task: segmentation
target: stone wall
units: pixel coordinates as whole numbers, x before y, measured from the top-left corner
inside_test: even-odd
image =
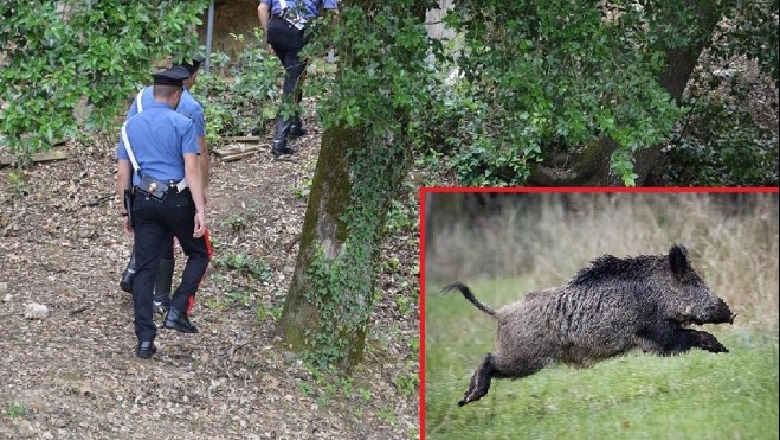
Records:
[[[258,0],[215,0],[212,51],[218,51],[225,52],[232,57],[242,50],[242,44],[254,44],[252,37],[253,28],[260,26],[257,16]],[[201,44],[206,45],[206,33],[207,11],[204,11],[203,20],[203,25],[198,27]],[[245,43],[240,43],[230,34],[245,34]]]
[[[255,44],[252,38],[253,28],[260,26],[257,16],[257,0],[215,0],[212,51],[226,52],[231,57],[241,51],[242,45],[230,34],[245,34],[245,44]],[[439,0],[440,9],[434,9],[428,12],[426,21],[432,25],[427,26],[429,35],[434,38],[453,38],[454,34],[451,30],[447,30],[439,23],[444,15],[444,11],[452,6],[452,0]],[[206,39],[206,28],[207,14],[204,10],[203,20],[204,24],[198,27],[201,43],[205,45]]]

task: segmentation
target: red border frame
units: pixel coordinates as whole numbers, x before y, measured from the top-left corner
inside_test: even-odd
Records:
[[[419,294],[419,424],[419,440],[425,440],[425,296],[425,197],[429,193],[465,193],[476,192],[485,193],[489,192],[508,193],[562,193],[566,192],[581,193],[700,193],[710,192],[717,193],[777,193],[780,189],[776,187],[420,187],[419,192]]]

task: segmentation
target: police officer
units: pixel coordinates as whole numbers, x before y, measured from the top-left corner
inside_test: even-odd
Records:
[[[135,355],[147,359],[155,353],[154,341],[157,329],[154,323],[153,297],[154,281],[162,256],[170,246],[169,236],[175,236],[188,258],[181,283],[175,292],[164,320],[163,327],[186,333],[197,333],[197,328],[189,321],[188,311],[210,259],[211,248],[206,236],[205,202],[201,163],[198,157],[200,150],[191,119],[175,111],[183,93],[183,80],[189,77],[189,72],[181,67],[175,67],[154,75],[153,102],[136,115],[129,118],[123,126],[121,139],[118,146],[117,191],[121,198],[128,189],[132,172],[133,203],[130,212],[123,212],[125,230],[135,235],[134,244],[137,270],[133,286],[135,332],[138,342]]]
[[[180,102],[175,110],[193,120],[193,125],[200,149],[200,157],[204,186],[204,191],[208,184],[209,176],[209,156],[206,144],[206,127],[203,107],[192,95],[189,91],[195,83],[199,69],[205,58],[196,55],[193,60],[183,62],[179,65],[189,71],[189,75],[183,82],[183,90]],[[173,242],[173,235],[168,241],[172,244],[165,252],[162,257],[155,282],[154,306],[156,311],[164,315],[169,305],[174,267]],[[138,94],[128,111],[128,119],[154,103],[152,87],[147,87]],[[132,285],[135,272],[135,258],[133,249],[129,261],[120,281],[120,287],[127,292],[132,292]]]
[[[318,17],[320,6],[332,13],[338,13],[338,0],[260,0],[258,7],[258,18],[265,32],[266,38],[270,48],[281,61],[285,69],[285,74],[283,86],[283,103],[294,103],[296,110],[292,116],[283,116],[280,106],[272,149],[272,155],[295,154],[295,150],[287,146],[287,136],[296,137],[305,134],[298,109],[302,96],[301,85],[307,61],[299,59],[299,53],[306,42],[304,31],[307,22]]]

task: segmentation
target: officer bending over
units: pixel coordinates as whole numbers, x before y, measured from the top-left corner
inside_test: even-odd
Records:
[[[201,165],[198,155],[200,149],[194,132],[192,120],[174,110],[179,103],[182,93],[182,81],[190,75],[185,68],[176,67],[154,75],[153,97],[155,101],[124,124],[118,150],[117,193],[122,198],[127,190],[133,193],[131,210],[123,213],[125,230],[135,234],[134,244],[137,269],[133,287],[135,333],[138,341],[136,356],[150,358],[156,351],[154,344],[157,330],[153,318],[153,294],[155,277],[162,255],[170,245],[170,235],[176,236],[187,257],[187,263],[164,320],[163,327],[186,333],[195,333],[199,331],[189,322],[188,311],[210,260],[211,248],[206,236],[204,185]],[[131,172],[133,187],[129,187]]]
[[[283,103],[295,103],[295,115],[285,117],[282,113],[282,106],[278,113],[277,124],[272,147],[272,154],[276,156],[296,153],[294,149],[287,147],[287,136],[296,137],[305,134],[300,117],[298,106],[302,98],[301,86],[307,61],[299,59],[299,53],[306,43],[304,32],[306,26],[309,21],[318,17],[320,7],[334,13],[338,13],[338,0],[259,0],[258,11],[258,18],[265,32],[267,42],[273,51],[281,61],[285,69],[285,74],[283,86]]]

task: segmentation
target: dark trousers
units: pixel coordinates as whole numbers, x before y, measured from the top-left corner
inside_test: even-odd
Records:
[[[194,300],[194,296],[205,273],[212,253],[211,244],[207,235],[199,238],[193,238],[195,208],[190,192],[186,191],[170,195],[162,202],[137,194],[133,206],[136,261],[136,274],[133,291],[135,318],[135,332],[139,341],[153,341],[157,331],[154,321],[153,300],[154,282],[161,258],[171,251],[171,234],[177,238],[188,260],[182,274],[181,283],[175,291],[171,300],[170,308],[189,313]]]
[[[285,69],[285,74],[283,86],[283,94],[285,98],[289,98],[295,91],[296,95],[294,101],[296,103],[300,101],[300,91],[296,90],[299,80],[305,69],[306,65],[306,61],[299,58],[298,54],[305,44],[304,32],[299,31],[283,19],[274,16],[269,22],[268,29],[267,41],[272,47],[278,57],[281,61]]]

